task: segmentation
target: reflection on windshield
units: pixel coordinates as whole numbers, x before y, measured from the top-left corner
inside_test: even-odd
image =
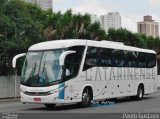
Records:
[[[61,54],[64,50],[65,49],[60,49],[51,51],[37,52],[31,52],[27,53],[26,59],[22,70],[22,83],[28,86],[44,86],[48,85],[48,84],[53,82],[58,81],[61,79],[62,71],[61,66],[59,64],[59,58]]]

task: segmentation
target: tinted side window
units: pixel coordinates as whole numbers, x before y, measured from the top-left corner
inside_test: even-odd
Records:
[[[114,51],[112,49],[102,48],[100,50],[100,54],[99,58],[100,66],[103,66],[101,67],[106,66],[104,67],[109,66],[111,67],[113,63],[112,51]]]
[[[139,52],[135,51],[120,50],[114,49],[103,48],[89,47],[87,51],[85,62],[84,64],[83,71],[88,69],[92,67],[125,67],[142,68],[154,68],[152,67],[156,66],[156,56],[155,54]]]
[[[125,58],[124,51],[120,50],[113,50],[113,54],[112,52],[113,56],[113,60],[114,58],[113,62],[114,60],[113,66],[118,67],[124,67],[125,62]]]
[[[148,68],[152,68],[156,66],[156,55],[154,54],[146,54],[147,66]]]
[[[92,67],[98,66],[99,63],[100,65],[99,59],[99,55],[100,57],[99,52],[99,48],[92,47],[88,47],[87,54],[86,52],[86,57],[84,65],[83,70],[86,70]]]
[[[137,67],[137,53],[133,51],[127,51],[126,54],[126,65],[124,66],[129,67]]]
[[[85,47],[83,46],[74,46],[76,47],[71,47],[67,50],[73,50],[77,52],[72,54],[71,54],[66,57],[65,62],[65,74],[64,72],[65,76],[65,79],[69,79],[74,77],[78,74],[80,66],[81,63],[84,50]]]
[[[138,54],[138,58],[137,62],[138,60],[137,64],[138,62],[138,67],[142,68],[146,68],[145,67],[147,68],[147,59],[146,60],[147,56],[146,58],[146,53],[139,52]]]

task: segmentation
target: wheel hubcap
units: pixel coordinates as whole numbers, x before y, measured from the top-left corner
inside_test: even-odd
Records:
[[[87,104],[89,100],[90,96],[89,98],[88,90],[84,93],[83,94],[82,98],[84,103]]]

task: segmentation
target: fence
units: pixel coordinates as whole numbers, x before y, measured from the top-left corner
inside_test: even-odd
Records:
[[[16,77],[16,81],[15,78],[15,76],[0,76],[0,98],[6,98],[19,97],[20,95],[20,77]]]

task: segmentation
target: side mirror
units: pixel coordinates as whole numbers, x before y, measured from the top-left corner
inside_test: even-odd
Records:
[[[67,51],[63,52],[60,56],[59,62],[60,66],[63,66],[64,65],[64,61],[67,55],[72,54],[77,52],[75,51]]]
[[[21,53],[23,54],[19,54],[15,56],[14,57],[12,61],[12,67],[15,68],[16,68],[16,63],[17,59],[26,55],[26,53]]]

